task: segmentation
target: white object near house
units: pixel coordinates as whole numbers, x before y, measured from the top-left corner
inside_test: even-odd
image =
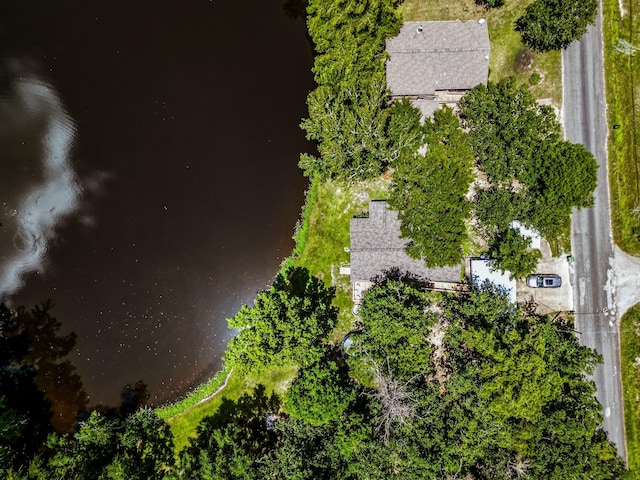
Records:
[[[510,272],[504,272],[494,267],[494,260],[488,259],[471,259],[470,276],[474,285],[481,285],[486,281],[488,281],[499,287],[503,288],[507,293],[509,298],[512,303],[516,303],[516,280],[510,278]]]
[[[531,240],[531,248],[541,250],[541,236],[537,231],[527,227],[522,224],[518,221],[512,221],[509,226],[513,229],[519,232],[522,236]]]

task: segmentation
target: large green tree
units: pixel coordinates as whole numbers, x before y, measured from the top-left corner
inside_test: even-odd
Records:
[[[458,119],[451,109],[445,108],[435,112],[433,121],[427,120],[424,127],[426,147],[424,154],[413,151],[411,155],[401,155],[393,164],[394,171],[389,203],[392,208],[398,211],[402,236],[411,240],[406,252],[411,256],[422,259],[429,267],[459,264],[462,259],[464,242],[467,238],[467,222],[471,215],[471,204],[466,197],[473,178],[473,155],[465,133],[461,130]]]
[[[307,102],[310,116],[302,122],[301,126],[305,131],[308,139],[318,141],[319,157],[308,154],[301,155],[300,166],[305,172],[327,178],[335,177],[352,181],[370,178],[380,173],[389,162],[389,145],[391,141],[386,134],[389,117],[384,80],[367,85],[354,84],[342,90],[338,90],[322,85],[310,93]]]
[[[579,39],[586,33],[588,26],[594,24],[598,7],[598,0],[536,0],[526,8],[525,14],[516,21],[516,31],[521,32],[523,43],[534,50],[544,52],[552,50],[559,50],[565,48],[572,42]]]
[[[327,360],[313,365],[305,369],[301,369],[291,385],[285,395],[285,409],[293,417],[317,426],[339,419],[350,404],[355,400],[356,392],[355,386],[344,370],[339,367],[335,361]]]
[[[461,111],[460,115],[464,125],[469,131],[469,140],[479,168],[487,175],[492,183],[499,185],[512,183],[514,178],[518,178],[528,167],[544,145],[557,142],[560,138],[560,127],[552,107],[545,105],[539,105],[524,85],[518,85],[514,77],[508,77],[496,83],[489,81],[486,86],[481,84],[475,87],[464,96],[460,103]]]
[[[16,308],[14,312],[16,324],[29,340],[30,347],[23,359],[23,363],[32,367],[35,373],[35,383],[51,404],[52,416],[52,425],[57,432],[68,432],[75,426],[78,414],[86,409],[88,402],[88,396],[84,390],[81,379],[76,370],[75,366],[66,358],[73,349],[76,342],[76,336],[74,332],[64,335],[59,334],[62,324],[53,314],[52,310],[54,306],[51,301],[46,301],[29,309],[21,306]]]
[[[597,176],[597,161],[583,146],[560,140],[560,126],[551,107],[539,105],[525,86],[518,86],[513,78],[507,78],[498,82],[474,87],[461,101],[461,115],[464,125],[469,131],[469,138],[478,168],[487,175],[489,186],[477,190],[474,201],[476,214],[481,223],[480,231],[496,253],[511,246],[500,247],[500,240],[514,240],[513,236],[505,235],[511,221],[516,220],[539,231],[547,240],[556,240],[566,234],[569,228],[572,209],[592,206]]]
[[[50,404],[36,383],[37,372],[33,362],[27,359],[35,349],[46,348],[46,345],[35,345],[38,339],[32,338],[19,321],[18,315],[4,304],[0,304],[0,406],[2,410],[0,417],[0,476],[5,476],[9,470],[27,462],[40,447],[52,430]]]
[[[385,77],[385,39],[398,33],[401,24],[396,12],[399,0],[310,0],[307,10],[308,32],[314,44],[316,55],[313,70],[318,87],[308,98],[309,117],[302,122],[301,126],[309,139],[318,142],[318,156],[307,154],[301,156],[300,166],[309,177],[315,175],[325,178],[338,178],[352,181],[370,178],[384,171],[397,150],[396,138],[388,133],[391,115],[388,107]]]
[[[355,335],[352,349],[356,352],[353,358],[375,363],[384,373],[392,375],[406,381],[418,375],[427,375],[433,370],[429,359],[433,348],[428,341],[429,331],[439,316],[434,312],[428,312],[429,298],[420,288],[419,284],[413,285],[403,281],[385,278],[383,281],[366,292],[358,312],[358,323],[359,333]]]
[[[134,413],[125,420],[123,433],[118,433],[119,450],[117,455],[107,469],[109,478],[131,480],[161,479],[170,473],[174,464],[173,435],[168,424],[158,417],[154,410],[149,408],[143,408]]]
[[[529,211],[526,215],[530,221],[544,236],[553,237],[559,234],[559,227],[569,224],[572,208],[587,208],[592,206],[594,201],[593,194],[596,188],[598,163],[595,158],[583,145],[563,141],[541,149],[541,153],[531,165],[527,174],[522,176],[522,181],[528,187]]]
[[[169,427],[152,409],[144,408],[125,418],[104,414],[94,411],[75,433],[63,435],[51,435],[47,443],[50,456],[46,470],[51,478],[65,478],[82,480],[99,479],[145,480],[150,478],[161,479],[170,474],[174,465],[173,436]]]
[[[495,260],[495,264],[500,270],[509,272],[511,278],[521,280],[525,278],[534,271],[540,258],[542,257],[540,250],[531,248],[531,240],[523,236],[515,229],[511,228],[507,228],[507,230],[495,236],[492,242],[489,246],[488,252],[490,257]]]
[[[59,478],[66,478],[89,479],[106,478],[106,471],[118,452],[118,444],[117,431],[123,427],[119,419],[107,416],[94,411],[86,421],[82,423],[78,431],[72,434],[51,436],[48,440],[48,446],[52,453],[52,457],[49,462],[49,468],[54,475]]]
[[[601,359],[596,352],[580,345],[569,323],[549,316],[535,315],[527,305],[513,308],[505,294],[490,286],[479,289],[473,288],[468,295],[457,298],[449,297],[444,305],[444,312],[451,323],[445,338],[450,366],[455,373],[451,378],[446,401],[453,407],[452,413],[462,420],[451,433],[456,442],[461,444],[475,459],[470,471],[481,478],[506,478],[517,473],[516,466],[532,478],[617,478],[623,477],[624,465],[615,455],[615,448],[601,431],[601,407],[594,397],[595,387],[592,381],[585,380],[584,374],[590,374]]]
[[[245,306],[233,317],[228,320],[229,327],[240,330],[230,343],[224,357],[227,362],[239,371],[245,373],[252,370],[259,370],[269,366],[284,365],[297,365],[303,368],[310,365],[319,359],[325,351],[328,335],[336,324],[338,309],[331,305],[334,297],[334,289],[325,285],[323,281],[313,276],[305,268],[295,267],[279,273],[270,289],[257,295],[253,307]]]

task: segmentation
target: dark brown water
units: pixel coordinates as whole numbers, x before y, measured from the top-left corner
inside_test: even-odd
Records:
[[[17,304],[30,304],[51,297],[65,329],[78,333],[77,353],[73,358],[93,402],[115,402],[123,385],[144,379],[157,402],[171,399],[215,371],[230,334],[225,321],[270,282],[280,262],[292,249],[291,236],[307,184],[297,168],[298,152],[310,149],[297,125],[306,112],[304,100],[312,85],[310,52],[303,23],[284,16],[280,0],[148,0],[82,1],[78,0],[0,1],[0,293]]]

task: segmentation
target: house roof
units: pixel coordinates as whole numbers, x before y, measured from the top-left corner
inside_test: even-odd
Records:
[[[481,21],[454,21],[408,22],[404,23],[398,36],[387,40],[387,49],[389,56],[387,63],[387,84],[393,95],[406,96],[433,95],[436,90],[468,90],[481,83],[486,84],[488,75],[490,48],[487,22]]]
[[[351,236],[350,249],[351,281],[367,281],[387,270],[398,268],[401,273],[409,272],[413,274],[433,281],[454,282],[460,282],[461,266],[428,269],[423,261],[411,258],[404,252],[409,240],[400,238],[400,223],[397,212],[389,209],[386,201],[372,201],[369,205],[369,218],[351,218],[350,232]]]

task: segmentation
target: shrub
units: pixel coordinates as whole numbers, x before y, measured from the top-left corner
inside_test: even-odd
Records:
[[[533,86],[538,84],[541,78],[540,74],[536,72],[533,72],[529,78],[529,84]]]
[[[516,56],[515,63],[516,70],[521,71],[521,72],[531,68],[533,62],[534,56],[534,52],[530,49],[526,47],[523,47]]]

